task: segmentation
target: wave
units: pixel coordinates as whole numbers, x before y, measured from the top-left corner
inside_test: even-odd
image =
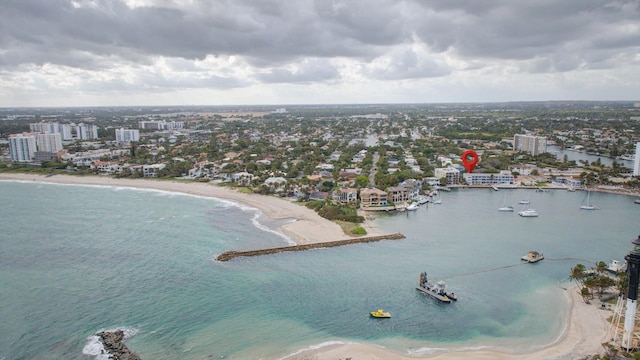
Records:
[[[318,344],[309,346],[309,347],[302,349],[299,350],[286,356],[279,359],[280,360],[282,360],[294,357],[295,358],[296,356],[308,351],[317,350],[326,347],[336,345],[341,345],[348,344],[348,342],[340,341],[329,341]]]
[[[97,331],[94,335],[88,337],[86,342],[82,350],[82,355],[94,356],[98,360],[107,360],[111,359],[110,355],[105,349],[97,334],[101,332],[112,332],[120,330],[124,332],[124,339],[128,339],[136,335],[140,331],[136,328],[124,327],[118,327],[113,329],[101,330]]]

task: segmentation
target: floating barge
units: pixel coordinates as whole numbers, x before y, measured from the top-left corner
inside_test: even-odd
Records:
[[[420,273],[419,285],[416,289],[421,292],[443,303],[450,303],[457,300],[457,296],[452,292],[448,294],[445,290],[446,286],[444,281],[439,281],[434,285],[429,282],[427,276],[427,272]]]
[[[544,257],[543,253],[540,253],[536,251],[529,251],[526,255],[521,257],[522,262],[523,261],[527,261],[529,263],[535,263],[540,261],[544,259]]]

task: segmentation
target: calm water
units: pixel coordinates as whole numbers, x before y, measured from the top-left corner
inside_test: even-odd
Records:
[[[384,232],[403,232],[407,239],[234,260],[224,263],[212,261],[222,251],[286,245],[287,240],[274,229],[286,221],[269,221],[254,210],[219,201],[168,193],[117,188],[0,182],[0,227],[0,359],[90,359],[99,353],[91,336],[98,331],[124,327],[131,336],[126,343],[144,359],[200,359],[208,357],[236,359],[278,358],[312,346],[339,341],[370,342],[408,353],[428,352],[436,348],[503,347],[527,350],[553,342],[562,332],[565,308],[563,291],[555,286],[577,262],[592,265],[585,260],[552,260],[567,258],[608,261],[623,258],[630,248],[630,240],[640,235],[640,207],[629,197],[591,192],[591,201],[602,209],[597,211],[579,211],[585,193],[558,191],[539,193],[523,190],[463,190],[440,194],[444,203],[404,214],[380,214],[374,224]],[[439,304],[415,291],[419,273],[426,270],[433,280],[444,279],[461,300],[449,306]],[[529,199],[541,217],[521,218],[516,214],[496,211],[504,202],[517,208],[520,199]],[[538,264],[514,266],[528,250],[543,251],[547,259]],[[390,311],[394,317],[381,321],[369,318],[367,312],[380,308]]]

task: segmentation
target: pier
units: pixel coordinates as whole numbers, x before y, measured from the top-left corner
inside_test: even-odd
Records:
[[[404,239],[405,235],[398,233],[394,233],[392,234],[357,238],[327,242],[299,245],[246,251],[228,251],[221,254],[215,259],[219,261],[227,261],[237,257],[257,256],[290,251],[302,251],[311,249],[333,247],[361,243],[373,242],[385,240],[393,240]]]

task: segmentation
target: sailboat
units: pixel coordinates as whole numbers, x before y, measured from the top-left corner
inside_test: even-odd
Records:
[[[514,210],[515,209],[511,206],[507,206],[506,203],[506,193],[505,191],[503,198],[501,207],[498,208],[498,211],[503,212],[513,212]]]
[[[586,204],[585,205],[583,200],[583,205],[580,206],[580,209],[583,210],[594,210],[598,209],[597,207],[590,202],[590,190],[587,190]]]

